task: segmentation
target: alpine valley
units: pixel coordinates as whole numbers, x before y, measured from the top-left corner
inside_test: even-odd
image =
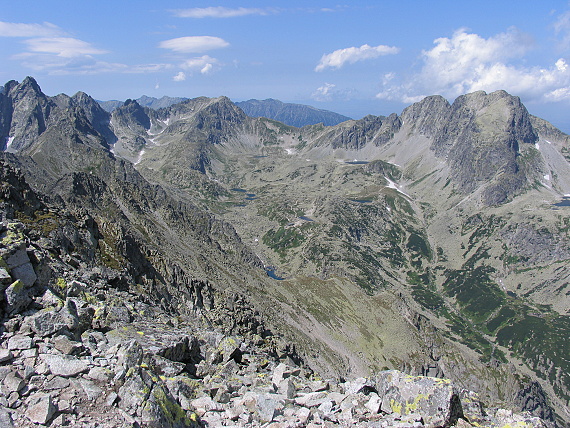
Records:
[[[418,426],[569,426],[570,412],[570,137],[540,118],[531,116],[518,98],[503,91],[466,93],[451,104],[441,96],[430,96],[394,115],[366,117],[329,126],[318,124],[294,127],[269,118],[249,116],[226,97],[189,99],[154,110],[129,99],[109,112],[87,94],[46,96],[32,77],[7,83],[0,94],[2,270],[0,379],[3,383],[0,417],[5,423],[88,426]],[[436,388],[452,388],[445,405],[438,404],[435,417],[427,410],[432,390],[421,389],[429,380]],[[56,359],[85,365],[65,375]],[[413,396],[404,397],[405,383],[418,386]],[[166,336],[177,344],[168,349]]]

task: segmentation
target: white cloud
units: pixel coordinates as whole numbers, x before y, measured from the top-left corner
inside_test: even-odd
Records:
[[[548,68],[523,66],[513,60],[520,60],[533,46],[533,41],[526,35],[511,27],[507,32],[487,38],[460,29],[450,38],[439,38],[434,41],[435,46],[430,50],[422,51],[422,67],[418,72],[404,79],[385,79],[382,83],[383,89],[376,97],[381,98],[409,102],[421,99],[424,95],[440,94],[449,98],[478,90],[492,91],[502,89],[522,97],[527,101],[534,100],[548,101],[566,99],[570,99],[570,69],[563,58]]]
[[[173,81],[178,82],[187,80],[186,79],[186,74],[182,71],[173,76]]]
[[[116,73],[153,73],[172,68],[172,64],[150,64],[128,65],[120,63],[114,63],[98,60],[94,56],[108,53],[108,51],[94,46],[90,43],[79,39],[67,36],[65,31],[51,23],[36,24],[12,23],[0,21],[0,37],[20,37],[25,38],[22,42],[25,47],[25,51],[12,56],[11,59],[21,61],[23,66],[38,72],[44,72],[51,75],[94,74],[115,72]]]
[[[48,22],[41,24],[37,24],[13,23],[0,21],[0,37],[50,37],[64,35],[65,33],[57,26]]]
[[[51,75],[89,75],[107,73],[118,73],[133,74],[154,73],[172,68],[173,64],[149,64],[131,65],[101,61],[89,55],[66,57],[51,54],[35,53],[25,52],[12,57],[21,61],[23,66],[31,69],[37,72],[44,72]]]
[[[243,7],[235,8],[219,7],[208,7],[204,8],[193,8],[176,10],[172,11],[175,16],[185,18],[227,18],[251,15],[267,15],[271,13],[275,13],[274,9],[247,8]]]
[[[318,88],[315,92],[313,92],[311,96],[314,100],[319,101],[328,101],[332,100],[334,88],[337,86],[334,84],[328,83],[324,83],[323,85]]]
[[[201,53],[210,50],[223,48],[229,46],[229,43],[222,39],[222,38],[210,36],[187,36],[164,41],[159,44],[159,47],[181,53]]]
[[[146,73],[152,73],[164,71],[175,67],[171,64],[163,63],[161,64],[142,64],[131,66],[124,65],[127,67],[127,71],[124,73],[131,73],[135,74]]]
[[[183,63],[181,65],[182,68],[187,70],[198,71],[203,74],[209,74],[221,65],[218,60],[207,55],[204,56],[193,58],[187,60]]]
[[[199,71],[203,74],[208,74],[212,71],[213,67],[214,66],[210,63],[207,64]]]
[[[66,37],[59,37],[55,38],[35,38],[29,39],[24,42],[27,46],[29,51],[33,52],[54,54],[58,56],[68,58],[85,55],[102,54],[107,53],[107,51],[96,48],[88,43],[78,39]]]
[[[570,11],[566,11],[559,16],[553,25],[554,31],[561,37],[560,44],[562,49],[570,49]]]
[[[375,58],[386,55],[395,54],[399,53],[399,48],[382,45],[373,47],[366,44],[359,47],[353,47],[337,50],[329,54],[323,55],[318,65],[316,66],[315,71],[322,71],[328,67],[335,68],[340,68],[347,63],[353,63],[364,60]]]

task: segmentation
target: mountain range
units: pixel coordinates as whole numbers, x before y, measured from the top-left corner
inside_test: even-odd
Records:
[[[295,127],[243,108],[224,97],[186,99],[155,110],[131,99],[109,112],[87,94],[46,96],[32,77],[20,82],[8,81],[0,95],[0,136],[5,164],[22,172],[27,184],[44,203],[88,224],[90,231],[75,232],[67,237],[69,256],[122,273],[125,288],[174,315],[196,314],[206,323],[237,334],[278,337],[284,354],[297,359],[322,376],[349,379],[389,370],[452,380],[459,387],[476,391],[486,403],[532,413],[554,426],[570,422],[570,342],[570,263],[570,137],[542,119],[530,115],[519,98],[502,91],[461,95],[452,103],[434,95],[388,116],[368,116],[327,126],[326,122]],[[11,211],[29,221],[40,218],[25,203]],[[277,115],[282,104],[268,99],[265,107]],[[46,283],[57,281],[57,271],[44,277]],[[298,110],[299,120],[304,120],[305,110]]]
[[[251,100],[238,102],[234,103],[243,110],[248,115],[252,117],[263,117],[279,121],[290,126],[301,127],[309,125],[313,125],[321,123],[326,126],[332,126],[351,119],[351,118],[329,111],[301,104],[287,103],[272,99],[260,100],[251,99]],[[171,97],[164,96],[159,99],[153,97],[143,96],[135,100],[140,106],[147,107],[154,109],[166,108],[187,100],[187,98]],[[110,113],[117,108],[125,104],[124,102],[115,100],[109,101],[99,101],[99,103],[104,110]]]

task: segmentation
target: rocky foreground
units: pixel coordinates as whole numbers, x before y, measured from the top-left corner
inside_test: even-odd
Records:
[[[153,302],[134,286],[126,283],[120,272],[102,265],[88,267],[80,254],[66,253],[57,248],[57,241],[49,238],[51,210],[36,211],[33,223],[23,214],[22,221],[14,220],[10,202],[3,199],[3,220],[0,225],[0,270],[2,323],[0,327],[0,427],[62,426],[85,427],[193,427],[204,426],[279,427],[353,426],[376,427],[442,427],[447,426],[546,427],[539,418],[502,409],[485,408],[474,392],[458,389],[447,379],[410,376],[394,370],[381,372],[372,377],[347,380],[324,380],[299,361],[288,347],[279,346],[272,335],[253,333],[247,336],[228,335],[211,327],[199,313],[170,314],[163,302]],[[5,191],[4,198],[14,196]]]

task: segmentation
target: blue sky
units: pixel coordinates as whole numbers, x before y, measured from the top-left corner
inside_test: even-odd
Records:
[[[357,118],[367,114],[384,115],[401,112],[403,108],[427,95],[441,94],[451,101],[460,94],[482,89],[488,92],[502,88],[521,98],[530,112],[550,121],[570,133],[570,4],[566,1],[404,1],[354,1],[343,3],[324,1],[124,1],[3,1],[0,17],[0,82],[34,76],[47,95],[84,91],[99,100],[135,98],[144,95],[159,97],[163,95],[187,97],[226,95],[235,101],[270,98],[313,105]]]

